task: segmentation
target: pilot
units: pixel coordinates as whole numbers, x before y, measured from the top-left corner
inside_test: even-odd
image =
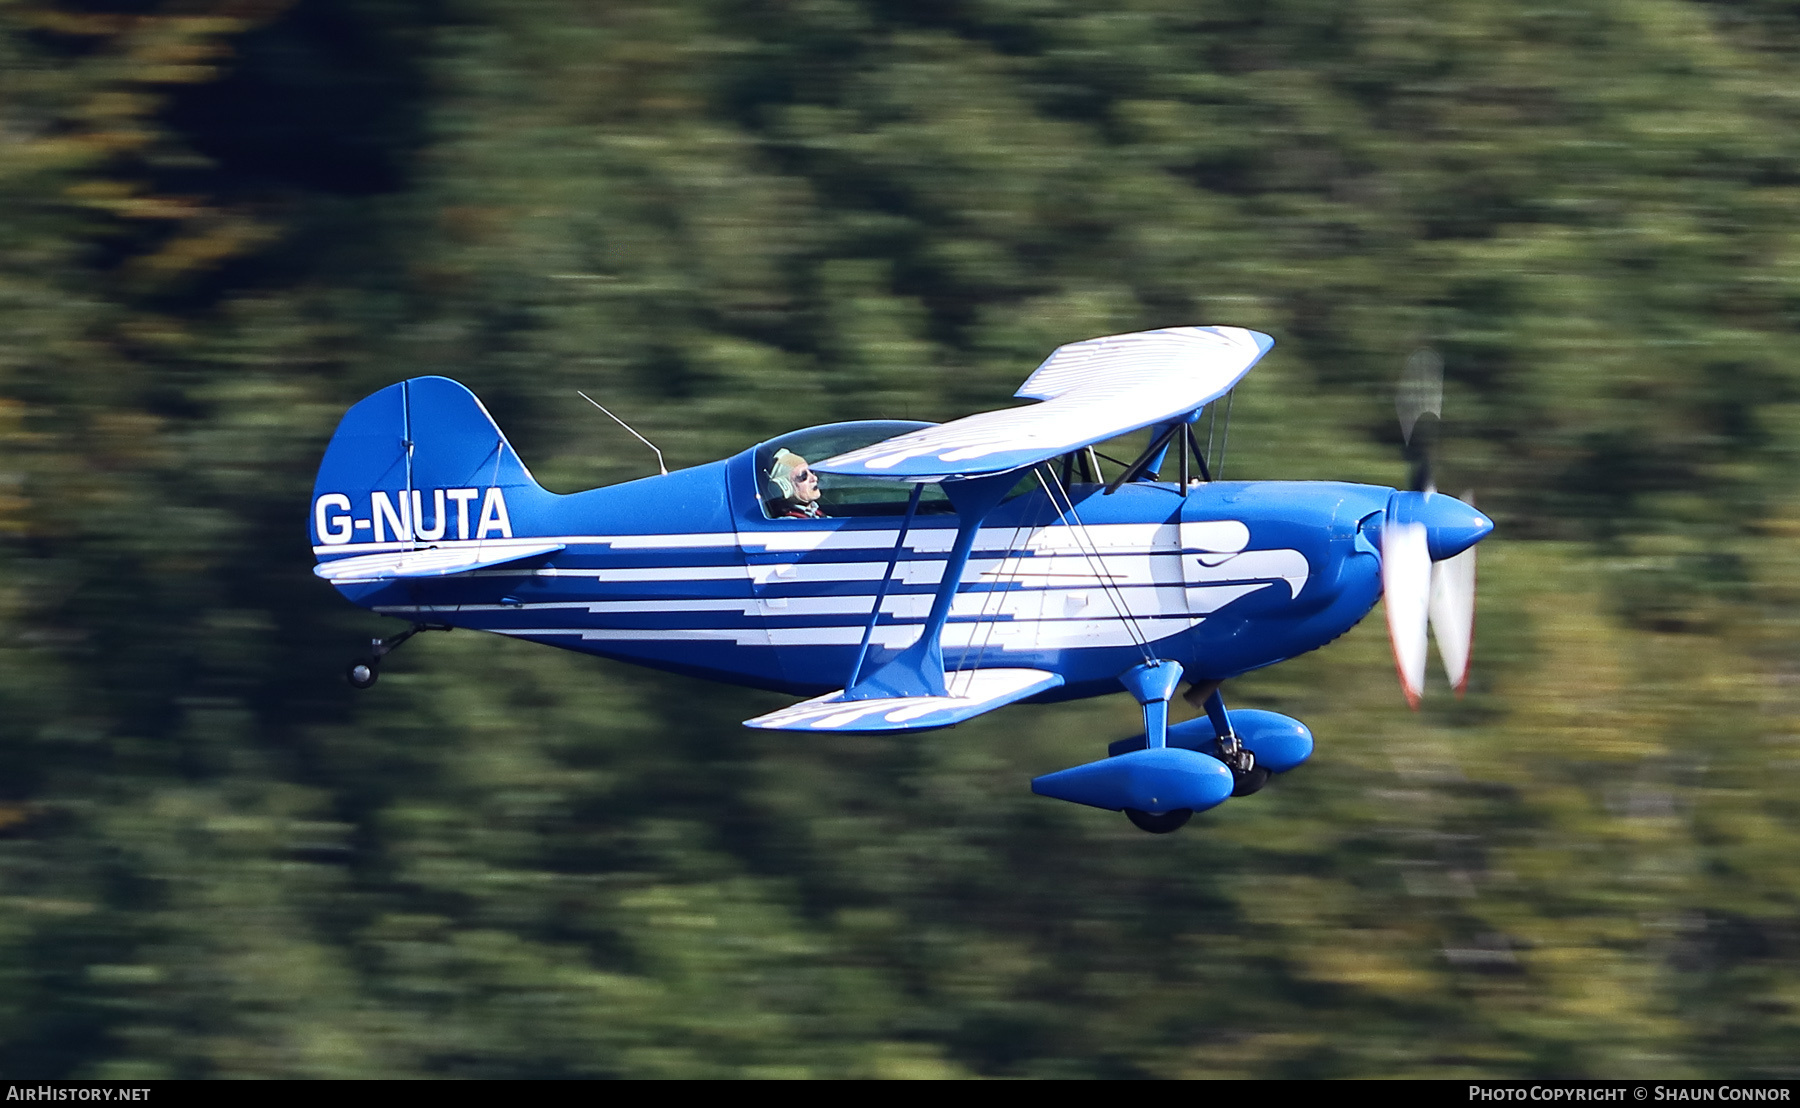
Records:
[[[770,503],[771,515],[780,518],[822,518],[824,514],[819,503],[821,495],[818,478],[804,458],[784,448],[775,453],[768,478],[778,494]]]

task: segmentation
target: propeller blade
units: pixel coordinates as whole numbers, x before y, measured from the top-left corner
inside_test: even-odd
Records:
[[[1421,416],[1428,414],[1441,418],[1443,389],[1443,360],[1433,349],[1421,348],[1408,357],[1396,395],[1396,413],[1400,421],[1404,441],[1410,444],[1416,422]]]
[[[1428,610],[1432,589],[1432,569],[1425,526],[1417,523],[1391,523],[1383,528],[1381,556],[1384,601],[1390,639],[1402,688],[1411,707],[1417,711],[1423,689],[1427,650],[1427,630]]]
[[[1435,487],[1432,472],[1435,437],[1442,414],[1443,384],[1443,360],[1433,349],[1423,347],[1408,358],[1396,395],[1395,406],[1403,437],[1405,455],[1411,467],[1410,486],[1413,491],[1433,491]]]
[[[1433,565],[1429,621],[1447,677],[1459,697],[1466,689],[1473,635],[1475,599],[1475,570],[1476,548],[1471,547],[1454,557]]]
[[[1474,627],[1476,572],[1476,546],[1470,546],[1459,554],[1433,565],[1429,621],[1447,677],[1459,697],[1466,690]],[[1473,492],[1465,492],[1461,498],[1464,502],[1473,506]]]

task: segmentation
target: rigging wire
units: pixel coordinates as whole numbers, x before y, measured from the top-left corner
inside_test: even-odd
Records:
[[[1068,490],[1060,489],[1067,508],[1067,517],[1074,521],[1070,533],[1075,537],[1078,550],[1088,563],[1091,574],[1097,581],[1147,661],[1155,660],[1148,648],[1148,638],[1143,633],[1131,611],[1120,586],[1113,579],[1114,575],[1107,571],[1097,543],[1080,517]]]
[[[1213,451],[1214,437],[1217,420],[1216,400],[1207,405],[1208,423],[1207,440],[1203,462],[1210,468],[1213,457]]]
[[[1235,400],[1235,388],[1227,396],[1227,408],[1221,440],[1218,463],[1215,471],[1219,479],[1222,481],[1227,452],[1232,411]]]
[[[1014,527],[1012,536],[995,572],[996,578],[984,596],[976,617],[976,626],[982,628],[981,643],[973,666],[965,666],[970,651],[975,648],[975,635],[971,634],[958,657],[958,675],[966,674],[961,695],[966,695],[972,690],[975,673],[979,670],[997,631],[998,619],[1005,606],[1006,593],[1004,586],[1017,583],[1022,572],[1023,558],[1016,553],[1020,539],[1020,533],[1026,529],[1027,524],[1019,524]],[[1010,572],[1005,569],[1009,556],[1015,566]],[[990,614],[990,604],[995,606]]]
[[[1056,489],[1061,492],[1067,508],[1067,517],[1074,521],[1071,534],[1097,580],[1148,663],[1156,661],[1148,647],[1148,640],[1142,633],[1123,598],[1122,592],[1110,579],[1099,559],[1097,544],[1093,544],[1085,524],[1081,520],[1066,489],[1056,482]],[[1050,493],[1053,506],[1062,514],[1064,509],[1056,504],[1055,494],[1046,485],[1046,492]]]
[[[1023,555],[1018,554],[1020,534],[1032,525],[1025,523],[1015,524],[1009,544],[1002,555],[988,593],[984,595],[977,617],[977,625],[986,628],[973,666],[963,670],[969,652],[976,645],[973,633],[958,658],[959,673],[966,672],[970,675],[964,680],[964,695],[972,689],[975,671],[979,670],[997,630],[998,618],[1005,606],[1006,585],[1017,584],[1023,571]],[[1036,467],[1033,471],[1041,487],[1044,483],[1043,476],[1037,470],[1045,467]],[[989,621],[989,605],[997,600],[993,621]],[[1005,569],[1009,556],[1014,564],[1010,572]]]
[[[499,476],[507,443],[502,437],[496,440],[494,473],[490,483],[490,489],[498,488],[499,484]],[[484,530],[480,523],[481,516],[477,515],[476,554],[478,559],[481,555],[485,543]],[[486,502],[484,498],[483,505],[483,512],[485,512]]]
[[[401,515],[408,520],[406,551],[416,550],[418,546],[417,535],[420,522],[407,514],[412,512],[414,484],[414,441],[412,437],[410,401],[410,380],[402,382],[402,443],[405,459],[405,482],[404,501],[401,508]]]

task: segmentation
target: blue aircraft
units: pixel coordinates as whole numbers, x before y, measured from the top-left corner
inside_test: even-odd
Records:
[[[1452,685],[1466,680],[1474,599],[1474,546],[1493,526],[1478,510],[1433,490],[1422,456],[1410,491],[1344,482],[1214,481],[1193,426],[1274,344],[1266,334],[1224,326],[1173,328],[1091,339],[1056,349],[1016,394],[1034,402],[936,425],[909,421],[850,421],[799,430],[706,465],[564,496],[542,489],[474,394],[443,376],[407,379],[365,398],[344,415],[318,471],[310,522],[317,574],[355,604],[413,624],[349,666],[353,686],[373,685],[383,656],[419,630],[472,628],[696,676],[810,698],[746,722],[746,727],[803,732],[906,732],[946,727],[1018,701],[1051,702],[1129,691],[1143,707],[1144,734],[1112,744],[1107,757],[1033,779],[1035,793],[1125,813],[1139,828],[1159,834],[1304,762],[1314,742],[1301,722],[1268,711],[1225,709],[1221,682],[1325,645],[1355,626],[1384,595],[1401,685],[1415,708],[1424,683],[1427,625],[1434,625]],[[1148,428],[1148,447],[1107,476],[1093,446]],[[1201,717],[1171,726],[1168,706],[1183,678]],[[1435,404],[1427,380],[1400,414],[1407,429]]]

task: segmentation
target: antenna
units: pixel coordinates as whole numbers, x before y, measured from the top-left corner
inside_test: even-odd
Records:
[[[669,475],[664,463],[662,452],[652,443],[637,432],[616,415],[582,391],[577,389],[578,395],[608,416],[651,449],[656,454],[661,475]]]

